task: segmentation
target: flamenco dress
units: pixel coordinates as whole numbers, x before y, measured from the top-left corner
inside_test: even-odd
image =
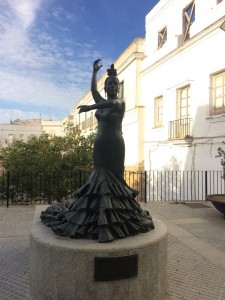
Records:
[[[59,203],[53,204],[41,213],[41,219],[44,224],[51,227],[55,234],[65,237],[95,239],[101,242],[110,242],[114,240],[146,232],[154,228],[154,225],[151,217],[147,211],[142,210],[139,204],[134,198],[138,195],[138,191],[128,186],[123,177],[124,171],[124,155],[125,151],[124,142],[121,131],[122,116],[118,112],[106,109],[102,110],[98,109],[95,116],[98,120],[98,131],[95,139],[93,155],[94,168],[86,183],[75,192],[75,199]]]

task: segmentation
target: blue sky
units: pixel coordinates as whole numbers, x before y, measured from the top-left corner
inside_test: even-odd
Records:
[[[42,117],[44,119],[61,119],[67,116],[81,97],[89,90],[93,61],[98,58],[102,59],[103,67],[102,73],[113,63],[135,38],[145,36],[145,15],[160,1],[156,0],[21,0],[1,0],[0,7],[0,123],[9,123],[10,119],[14,120],[18,118],[23,119]]]

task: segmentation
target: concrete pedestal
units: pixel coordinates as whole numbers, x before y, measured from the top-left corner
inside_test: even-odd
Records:
[[[31,231],[30,260],[30,294],[32,300],[89,300],[93,299],[100,300],[160,300],[164,298],[167,290],[167,230],[165,225],[160,221],[154,219],[155,229],[147,233],[140,234],[136,236],[114,241],[110,243],[98,243],[97,241],[89,240],[63,238],[55,235],[50,228],[41,223],[40,216],[41,211],[47,206],[38,206],[36,209]],[[138,256],[138,275],[134,277],[120,280],[108,281],[94,281],[95,257],[117,257],[130,256],[135,254]]]

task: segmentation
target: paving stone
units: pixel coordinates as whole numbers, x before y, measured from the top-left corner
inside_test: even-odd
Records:
[[[219,226],[210,222],[210,221],[205,223],[199,224],[196,227],[196,224],[179,224],[179,226],[180,226],[189,232],[211,245],[225,253],[225,223],[223,219],[223,224],[220,225],[222,226]]]
[[[185,245],[179,241],[173,236],[169,235],[168,242],[168,295],[166,299],[167,300],[183,299],[188,300],[198,299],[205,300],[220,299],[221,292],[224,288],[225,278],[225,270],[222,270],[206,260],[199,254],[190,249]]]
[[[35,208],[35,206],[19,206],[15,205],[17,206],[12,206],[8,208],[4,211],[4,215],[1,220],[0,223],[0,237],[18,236],[27,235],[28,235],[30,231],[30,228]]]
[[[207,202],[207,208],[192,208],[184,204],[177,204],[174,202],[152,202],[147,204],[146,206],[149,210],[151,214],[151,210],[153,210],[161,214],[164,218],[169,219],[176,219],[195,218],[216,217],[222,216],[222,214],[217,211],[210,202]]]
[[[29,299],[29,272],[28,268],[29,250],[29,236],[25,237],[18,237],[0,238],[0,267],[1,265],[0,274],[0,300],[15,299]]]
[[[29,300],[29,271],[28,267],[29,253],[29,234],[35,206],[13,206],[6,208],[0,206],[0,300]],[[192,249],[185,244],[177,237],[174,231],[172,236],[169,232],[168,241],[168,294],[165,300],[225,300],[225,268],[220,268],[204,257],[198,252]],[[207,207],[192,208],[182,204],[171,204],[166,202],[156,203],[152,203],[142,204],[145,208],[162,216],[161,220],[169,220],[189,233],[210,245],[214,247],[216,252],[219,250],[225,254],[225,221],[222,216],[211,204],[207,202]]]

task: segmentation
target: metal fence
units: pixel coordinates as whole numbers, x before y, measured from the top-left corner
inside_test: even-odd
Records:
[[[75,172],[45,173],[43,174],[25,173],[27,174],[5,172],[5,173],[0,174],[0,205],[5,205],[7,206],[17,204],[43,204],[48,203],[48,204],[66,199],[70,199],[74,198],[74,192],[86,182],[91,171],[77,171]],[[145,201],[146,197],[146,183],[145,172],[141,172],[125,171],[125,179],[129,186],[140,191],[137,197],[137,201]]]
[[[42,174],[28,173],[24,174],[20,173],[9,173],[11,172],[2,173],[0,177],[0,205],[21,204],[40,204],[51,203],[59,201],[63,199],[70,198],[74,197],[75,190],[84,184],[91,172],[83,171],[76,171],[78,172],[73,172],[47,173]]]
[[[205,200],[205,196],[209,194],[221,194],[225,193],[225,184],[222,178],[223,172],[219,171],[164,171],[125,171],[125,179],[128,185],[133,188],[139,190],[137,201],[141,202],[158,201],[180,201]],[[43,174],[34,174],[29,173],[25,174],[8,172],[0,174],[0,205],[27,204],[40,204],[51,203],[68,198],[73,198],[75,190],[81,186],[86,182],[90,172],[84,171],[78,171],[76,172],[63,172],[51,174],[47,173]]]
[[[224,172],[220,171],[168,171],[165,170],[161,171],[148,171],[146,176],[147,180],[146,185],[146,202],[151,201],[196,201],[205,200],[205,196],[211,194],[223,194],[225,191],[225,182],[222,177]]]

